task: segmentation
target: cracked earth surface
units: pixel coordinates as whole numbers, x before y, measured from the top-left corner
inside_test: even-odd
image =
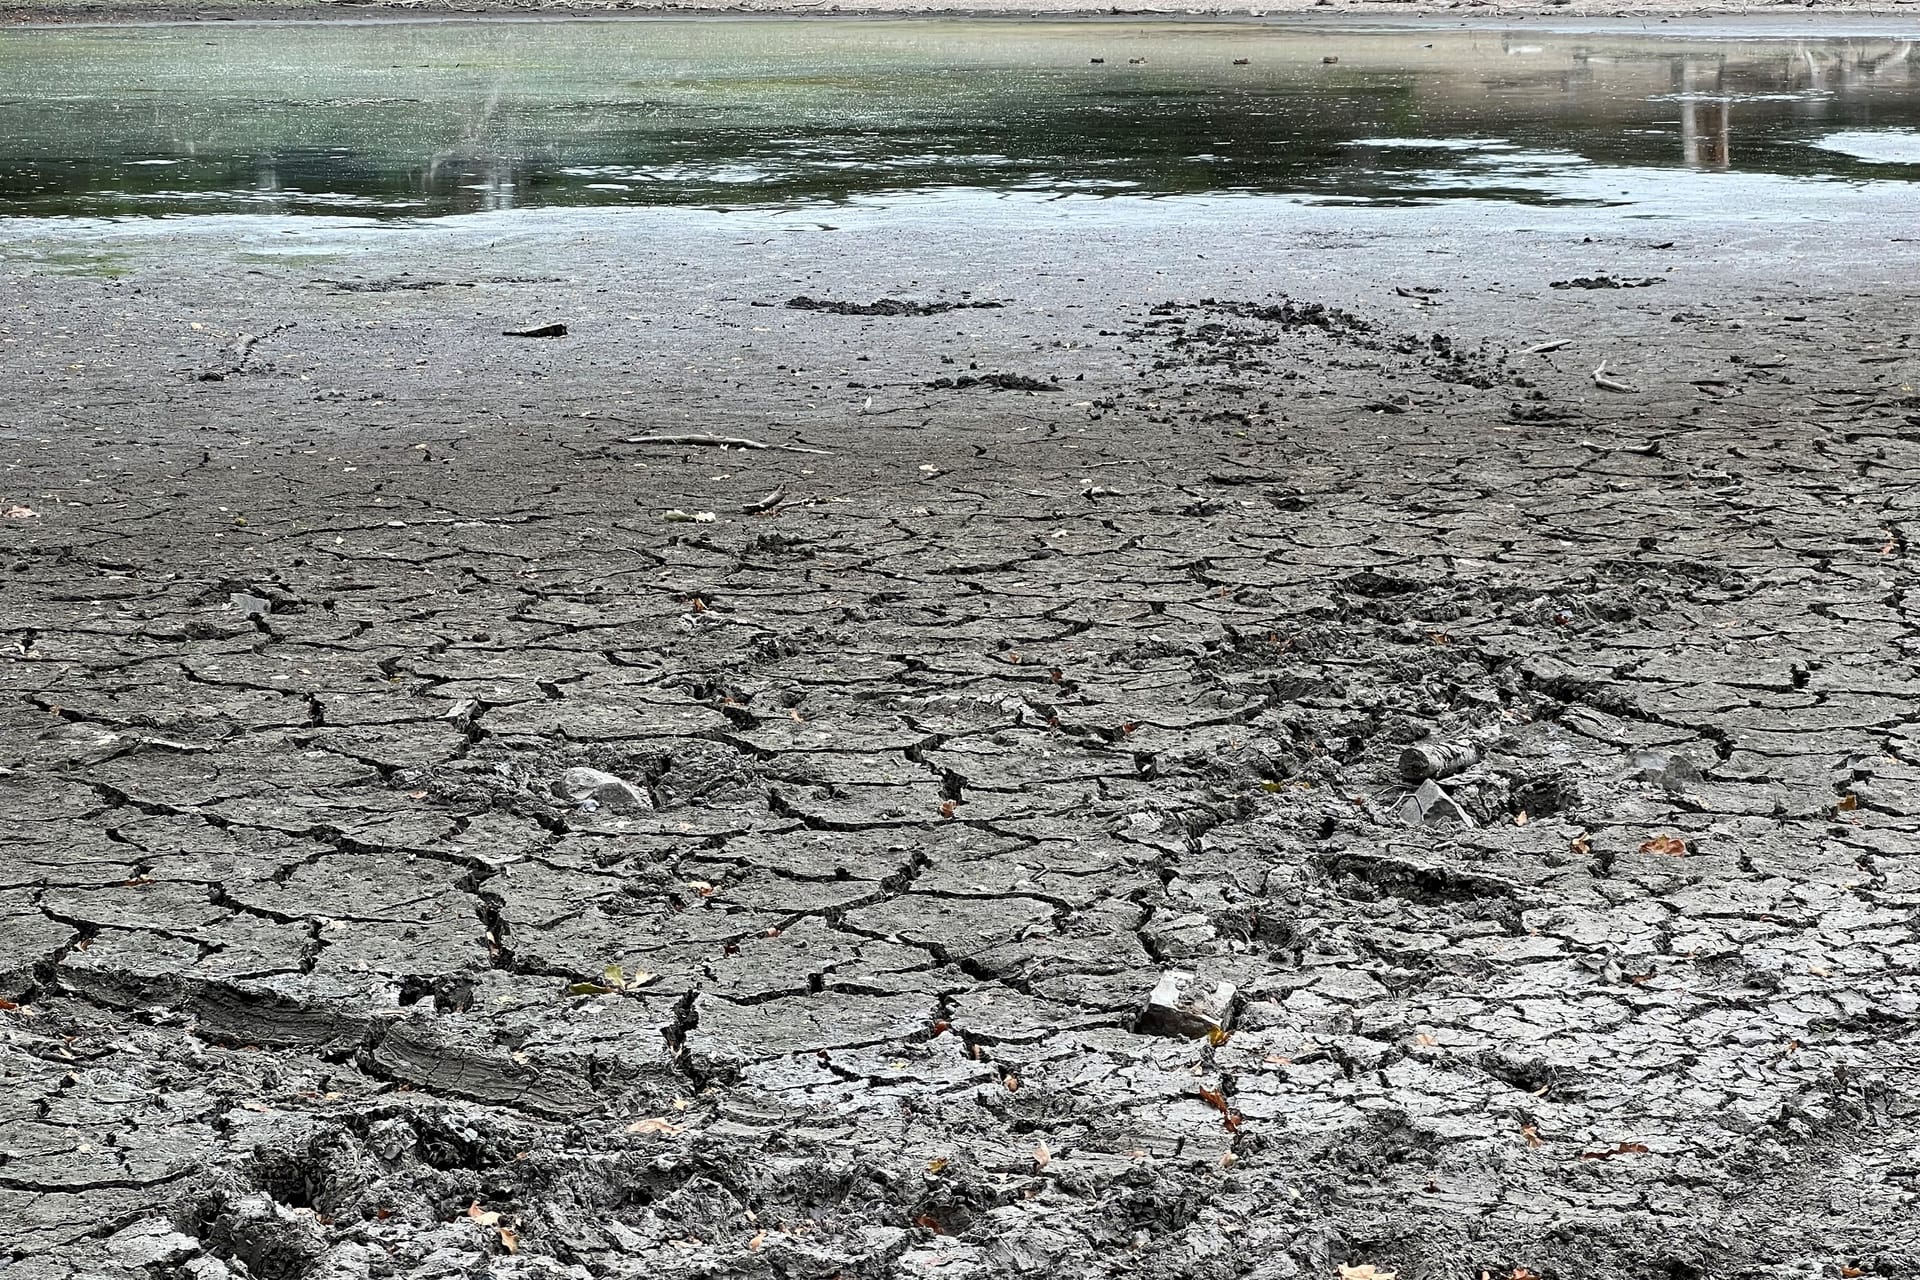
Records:
[[[1451,234],[1321,211],[1252,248],[1230,227],[1155,231],[1170,270],[1109,229],[904,245],[883,227],[745,240],[724,220],[584,234],[378,233],[356,262],[230,261],[157,231],[105,280],[12,256],[0,271],[4,504],[32,511],[0,521],[0,813],[0,1271],[12,1276],[502,1277],[1131,1275],[1289,1277],[1367,1261],[1409,1276],[1915,1275],[1919,1271],[1920,755],[1911,535],[1920,415],[1911,287],[1766,277],[1704,231],[1674,250],[1552,221],[1505,264]],[[1235,984],[1230,1035],[1150,1035],[1142,1004],[1168,968]],[[1423,817],[1400,756],[1428,736],[1471,749]],[[794,297],[1004,303],[917,315],[787,309]],[[712,432],[825,452],[624,443],[632,434]],[[556,784],[583,767],[631,784],[581,803]],[[1665,283],[1620,291],[1550,286],[1607,272]],[[506,339],[501,330],[556,319],[565,339]]]

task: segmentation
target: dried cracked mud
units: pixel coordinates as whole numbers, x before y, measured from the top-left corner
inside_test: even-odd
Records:
[[[1655,235],[1535,212],[1461,230],[1437,214],[1313,212],[1253,239],[1238,222],[932,235],[873,224],[747,233],[723,218],[523,231],[369,231],[353,257],[314,265],[159,228],[93,275],[56,255],[1,265],[0,804],[0,1273],[27,1277],[1330,1276],[1343,1263],[1432,1278],[1920,1275],[1920,763],[1913,509],[1920,434],[1913,254],[1882,231],[1873,267],[1788,270],[1708,230]],[[1188,1040],[1142,1014],[1164,971],[1234,986],[1229,1031]],[[1400,759],[1428,738],[1458,770],[1418,788]],[[626,441],[707,432],[819,452]],[[1624,291],[1552,286],[1602,274],[1664,282]],[[556,321],[565,338],[501,336]]]

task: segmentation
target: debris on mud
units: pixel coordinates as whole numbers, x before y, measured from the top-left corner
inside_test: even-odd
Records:
[[[992,300],[919,302],[901,299],[883,298],[866,303],[828,299],[820,299],[800,294],[783,304],[787,309],[850,316],[932,316],[959,310],[995,310],[1004,308],[1005,303]]]
[[[1556,289],[1581,289],[1585,290],[1608,289],[1627,289],[1653,287],[1667,283],[1666,279],[1658,276],[1622,277],[1607,275],[1583,276],[1550,282],[1550,287]]]
[[[1142,1030],[1157,1034],[1191,1039],[1225,1031],[1231,1026],[1238,988],[1231,982],[1198,976],[1191,972],[1171,969],[1162,972],[1147,998],[1140,1025]]]
[[[612,774],[586,767],[575,767],[567,771],[555,786],[556,793],[578,805],[595,804],[617,814],[650,812],[654,807],[646,793],[631,783]]]
[[[928,387],[934,389],[968,389],[976,387],[985,387],[996,390],[1034,392],[1051,392],[1060,390],[1058,384],[1028,375],[1001,372],[981,375],[966,374],[950,377],[943,376],[926,383]]]
[[[1479,750],[1472,742],[1423,740],[1407,747],[1401,754],[1399,765],[1401,776],[1411,782],[1445,777],[1470,767],[1479,761]]]
[[[502,330],[502,336],[532,338],[554,338],[567,336],[569,329],[565,323],[551,322],[522,328]]]

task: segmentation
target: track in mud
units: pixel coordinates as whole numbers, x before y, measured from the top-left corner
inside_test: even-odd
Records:
[[[1069,1275],[1290,1276],[1369,1262],[1407,1276],[1904,1275],[1914,1271],[1917,814],[1910,523],[1915,351],[1893,302],[1818,301],[1760,325],[1751,306],[1696,311],[1637,350],[1635,392],[1609,393],[1565,353],[1525,354],[1410,296],[1368,312],[1270,296],[1117,305],[1086,373],[1070,348],[963,350],[977,315],[871,314],[871,295],[791,321],[810,340],[899,355],[910,374],[855,377],[842,430],[776,429],[788,365],[705,379],[714,431],[830,450],[824,455],[617,442],[685,419],[594,399],[607,367],[555,342],[456,356],[476,381],[462,403],[432,392],[439,370],[343,359],[361,315],[437,324],[433,290],[304,293],[305,314],[234,361],[129,323],[90,382],[62,370],[75,316],[142,304],[123,286],[17,275],[39,328],[15,319],[6,521],[1,801],[15,828],[0,858],[1,1070],[0,1238],[17,1275],[267,1276]],[[1219,1043],[1149,1034],[1142,1005],[1168,968],[1234,983],[1235,1023]],[[1422,738],[1469,745],[1477,761],[1416,801],[1399,759]],[[1653,304],[1610,298],[1574,315],[1621,338]],[[587,802],[565,794],[579,768],[625,779]]]

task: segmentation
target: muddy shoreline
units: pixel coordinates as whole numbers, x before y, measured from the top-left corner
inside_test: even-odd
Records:
[[[895,209],[504,215],[387,227],[314,218],[10,224],[0,238],[0,805],[15,829],[0,856],[0,1251],[12,1276],[998,1276],[1331,1277],[1342,1264],[1419,1277],[1904,1276],[1920,1267],[1912,1066],[1920,1052],[1920,759],[1911,538],[1920,375],[1915,253],[1896,192],[1812,192],[1800,219],[1475,205],[1383,211],[1240,201],[1032,203],[972,196]],[[1166,970],[1234,984],[1228,1035],[1183,1039],[1142,1014]],[[1472,759],[1422,792],[1401,757],[1429,737]]]

